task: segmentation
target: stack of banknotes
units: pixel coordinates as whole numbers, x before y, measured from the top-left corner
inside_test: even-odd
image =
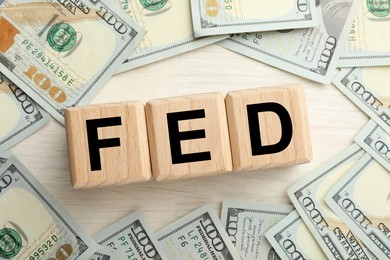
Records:
[[[297,260],[306,259],[390,259],[390,134],[378,125],[374,120],[370,120],[357,136],[353,145],[290,187],[287,191],[293,205],[281,205],[227,200],[223,202],[219,219],[215,211],[209,204],[200,208],[155,233],[151,231],[140,212],[134,212],[96,234],[91,238],[82,229],[17,159],[9,153],[0,154],[0,259],[120,259],[165,259],[169,260],[214,259],[236,260],[285,259]]]
[[[73,259],[246,259],[250,260],[263,259],[390,259],[390,89],[387,85],[390,81],[390,0],[380,0],[133,0],[0,0],[0,259],[58,260]],[[253,202],[223,201],[220,219],[208,204],[157,232],[152,233],[140,212],[134,212],[91,237],[84,231],[11,153],[10,148],[43,127],[52,117],[63,125],[65,108],[87,104],[114,74],[123,72],[214,43],[256,60],[323,84],[332,83],[371,119],[355,138],[353,145],[290,187],[287,192],[293,205],[276,205]]]
[[[47,123],[50,115],[63,125],[65,108],[87,104],[114,74],[126,71],[214,43],[233,51],[270,65],[321,83],[330,84],[338,68],[354,68],[350,74],[345,69],[335,83],[339,88],[343,83],[343,92],[352,97],[357,94],[369,100],[365,84],[370,84],[368,88],[385,89],[377,83],[389,82],[386,71],[390,65],[390,5],[388,0],[282,0],[276,1],[256,0],[37,0],[0,0],[0,117],[2,121],[0,128],[0,152],[4,152],[39,129]],[[376,109],[379,102],[363,106],[364,110]],[[358,88],[354,81],[364,86]],[[382,104],[381,112],[387,105]],[[387,93],[377,93],[383,97]]]

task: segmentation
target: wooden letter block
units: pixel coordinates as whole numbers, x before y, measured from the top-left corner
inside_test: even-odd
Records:
[[[180,97],[176,97],[149,101],[146,105],[146,114],[152,165],[153,177],[157,180],[176,179],[186,177],[193,177],[226,172],[232,170],[232,163],[227,122],[224,98],[220,93],[211,93],[209,94],[202,94]]]
[[[302,86],[281,86],[277,87],[263,88],[229,92],[226,98],[226,104],[233,161],[234,170],[250,170],[283,166],[302,163],[310,161],[312,157],[311,143],[310,139],[304,90]]]
[[[141,102],[128,102],[124,103],[95,105],[79,108],[68,108],[65,115],[71,176],[71,181],[74,188],[88,188],[131,183],[145,181],[151,179],[151,172],[144,106]]]

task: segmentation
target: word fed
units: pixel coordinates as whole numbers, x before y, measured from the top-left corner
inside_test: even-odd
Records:
[[[161,99],[148,101],[146,105],[138,101],[112,104],[92,105],[84,107],[68,108],[65,115],[71,175],[71,181],[74,188],[90,188],[147,181],[154,177],[157,181],[226,173],[232,171],[250,170],[292,165],[311,161],[312,154],[303,86],[279,86],[229,92],[225,99],[221,93],[211,93]]]

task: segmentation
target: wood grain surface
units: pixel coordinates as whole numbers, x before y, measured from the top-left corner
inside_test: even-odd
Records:
[[[72,186],[76,189],[84,189],[117,185],[121,185],[146,181],[152,178],[144,105],[141,101],[129,101],[125,102],[97,105],[93,105],[82,107],[74,107],[66,110],[65,117],[68,147],[69,163]],[[96,135],[94,141],[112,139],[116,139],[119,144],[112,147],[97,148],[94,152],[99,152],[92,157],[94,162],[100,162],[100,170],[92,170],[89,139],[86,120],[98,120],[116,117],[120,119],[119,125],[104,127],[98,127],[92,130]]]
[[[321,85],[255,61],[217,46],[213,45],[198,50],[114,76],[92,102],[93,104],[137,100],[147,101],[151,99],[208,92],[221,92],[225,94],[229,91],[274,85],[295,84],[303,84],[307,101],[309,123],[313,150],[313,160],[308,164],[283,168],[250,172],[164,182],[149,182],[141,184],[131,184],[118,187],[89,190],[73,190],[70,183],[65,128],[53,119],[47,126],[12,149],[19,159],[79,223],[91,235],[134,210],[139,209],[144,214],[152,229],[157,230],[205,203],[211,203],[219,213],[221,202],[225,199],[260,201],[272,203],[289,203],[285,190],[306,174],[350,145],[353,138],[369,119],[332,85]]]
[[[226,104],[229,126],[229,131],[234,169],[238,171],[255,170],[288,166],[307,162],[312,159],[312,154],[305,95],[304,87],[300,85],[284,85],[229,92],[226,98]],[[261,144],[266,150],[275,145],[279,146],[283,138],[289,134],[284,130],[290,122],[291,132],[291,139],[287,138],[286,146],[280,145],[283,147],[280,152],[275,152],[268,154],[258,154],[253,157],[253,153],[251,133],[249,121],[250,114],[248,105],[257,104],[280,104],[285,110],[289,118],[283,118],[283,115],[278,115],[274,112],[269,111],[260,113],[256,112],[257,121],[255,125],[259,132],[254,135],[261,137],[260,140],[256,141],[257,145]]]
[[[211,175],[226,174],[232,170],[232,161],[224,96],[220,93],[209,93],[205,94],[201,94],[153,100],[148,101],[145,108],[146,112],[148,133],[153,177],[158,181],[209,176]],[[180,147],[180,151],[173,149],[174,153],[179,154],[192,154],[209,153],[210,159],[202,160],[191,163],[174,163],[170,141],[171,141],[169,132],[173,130],[173,125],[169,131],[167,113],[195,111],[203,111],[203,118],[195,118],[191,120],[185,120],[177,121],[177,125],[178,131],[184,132],[200,130],[204,132],[204,138],[198,138],[190,140],[179,141]]]

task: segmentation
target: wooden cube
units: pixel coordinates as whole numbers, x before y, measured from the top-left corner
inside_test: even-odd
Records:
[[[145,181],[151,179],[151,171],[144,105],[140,102],[128,102],[124,103],[95,105],[79,108],[68,108],[65,115],[71,176],[71,181],[74,188],[89,188],[117,184],[124,184]]]
[[[230,92],[226,97],[226,106],[228,118],[229,130],[233,161],[234,170],[253,170],[263,168],[268,168],[303,163],[311,160],[312,154],[304,90],[302,86],[279,86],[277,87],[261,88]]]
[[[153,100],[146,103],[146,114],[153,176],[156,180],[177,179],[185,177],[193,177],[219,173],[224,173],[232,170],[232,163],[227,122],[224,98],[220,93],[211,93],[207,94],[202,94]]]

